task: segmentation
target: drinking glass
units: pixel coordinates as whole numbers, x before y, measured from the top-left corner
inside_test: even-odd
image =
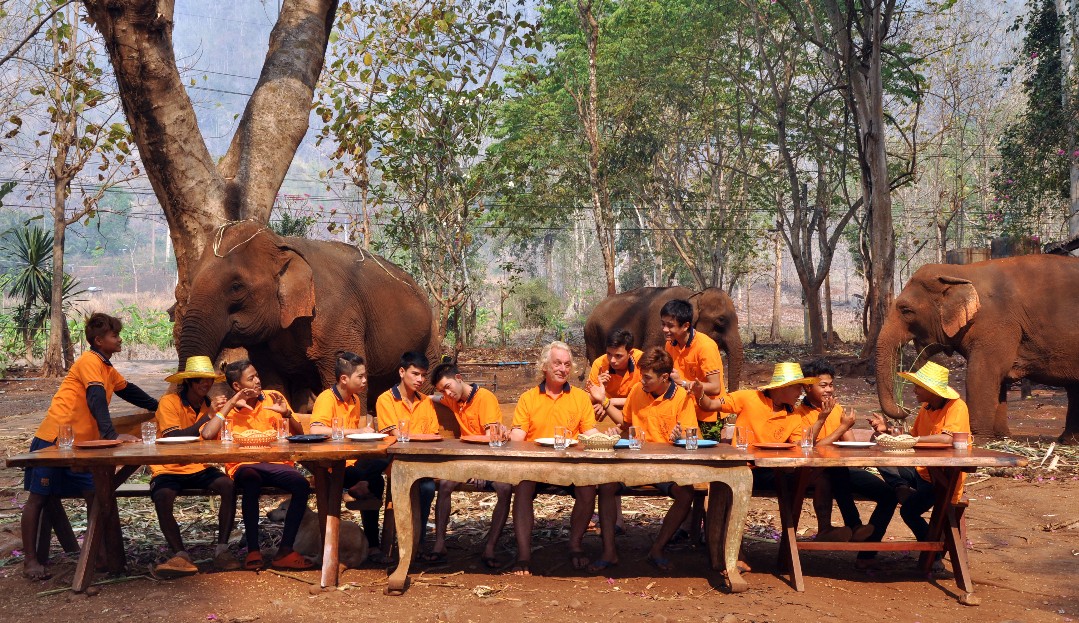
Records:
[[[288,437],[291,435],[289,420],[283,417],[278,421],[277,434],[277,438],[278,442],[286,442]]]
[[[59,429],[57,441],[58,448],[61,450],[71,450],[74,442],[74,437],[72,425],[61,425]]]
[[[220,434],[220,439],[222,443],[228,444],[233,442],[233,438],[230,420],[226,419],[222,423]]]
[[[148,421],[141,424],[141,432],[142,442],[148,445],[152,445],[156,443],[157,431],[157,425],[155,421]]]
[[[686,429],[685,444],[685,448],[688,450],[694,450],[698,449],[698,429],[695,427],[690,427]]]
[[[487,425],[486,429],[489,440],[489,447],[498,448],[503,447],[507,440],[505,427],[500,423],[491,423]]]
[[[891,420],[890,423],[888,432],[893,436],[899,436],[905,434],[905,424],[904,420]]]
[[[331,420],[331,441],[342,441],[344,438],[344,434],[342,418],[339,416],[334,416]]]
[[[807,451],[812,449],[814,445],[814,440],[812,436],[812,427],[804,427],[802,430],[802,436],[800,442],[800,446],[803,450]]]
[[[641,450],[643,439],[643,429],[634,426],[630,426],[628,432],[629,448],[632,450]]]
[[[377,432],[375,426],[376,422],[374,416],[370,413],[365,413],[365,427],[372,432]]]
[[[736,447],[740,450],[747,450],[750,441],[751,429],[749,426],[738,426],[736,430],[736,436],[735,441]]]
[[[565,450],[568,444],[567,433],[567,429],[561,426],[557,426],[554,428],[553,445],[554,449],[559,450]]]
[[[406,418],[399,421],[397,428],[397,438],[398,442],[408,442],[410,439],[409,422]]]

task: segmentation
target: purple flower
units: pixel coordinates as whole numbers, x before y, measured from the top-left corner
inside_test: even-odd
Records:
[[[1077,150],[1072,153],[1073,157],[1079,157],[1079,150]]]
[[[1056,154],[1062,156],[1066,154],[1066,150],[1062,149],[1058,149]]]
[[[1038,53],[1036,52],[1032,52],[1031,54],[1031,58],[1034,59],[1038,58]]]

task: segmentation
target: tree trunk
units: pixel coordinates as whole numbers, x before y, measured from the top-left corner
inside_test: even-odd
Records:
[[[812,354],[824,354],[824,343],[823,318],[819,283],[815,288],[811,280],[803,279],[802,284],[807,314],[809,339]]]
[[[825,290],[824,301],[826,328],[826,337],[825,342],[826,348],[830,350],[835,347],[835,334],[833,322],[833,318],[832,297],[830,283],[830,271],[825,277],[824,286]]]
[[[64,252],[66,225],[65,210],[69,179],[55,174],[56,171],[63,171],[66,165],[66,149],[57,148],[53,162],[54,179],[52,215],[53,226],[52,273],[50,300],[50,314],[47,346],[41,373],[42,377],[59,377],[64,375],[65,369],[63,355],[63,331],[66,324],[63,311]]]
[[[1074,1],[1056,0],[1057,13],[1064,26],[1061,30],[1060,41],[1062,73],[1062,108],[1068,113],[1068,154],[1070,162],[1069,173],[1070,185],[1068,229],[1070,238],[1079,235],[1079,159],[1074,155],[1079,145],[1079,140],[1076,135],[1079,130],[1079,124],[1073,111],[1076,83],[1079,73],[1079,3]]]
[[[774,235],[774,254],[775,258],[774,277],[773,300],[772,316],[769,337],[769,342],[776,342],[780,334],[782,292],[781,288],[782,284],[782,250],[780,234],[778,231]]]

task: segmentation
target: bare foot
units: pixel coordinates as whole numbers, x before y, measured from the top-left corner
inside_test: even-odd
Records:
[[[26,578],[34,580],[46,580],[52,576],[45,567],[35,560],[31,561],[28,560],[24,562],[22,574]]]
[[[531,576],[530,567],[530,560],[517,560],[514,564],[510,571],[511,574],[517,576]]]

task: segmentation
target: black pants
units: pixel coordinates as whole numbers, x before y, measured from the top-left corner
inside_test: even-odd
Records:
[[[927,520],[923,518],[923,514],[935,505],[935,495],[933,485],[921,477],[913,467],[901,467],[899,468],[877,468],[886,483],[894,488],[905,485],[915,490],[914,494],[901,506],[900,514],[906,524],[911,530],[917,540],[924,541],[928,539],[929,525]]]
[[[344,476],[344,486],[347,490],[361,481],[366,481],[371,494],[380,498],[384,495],[385,486],[384,473],[389,464],[388,459],[370,459],[366,460],[359,460],[353,465],[346,468]],[[380,548],[379,517],[379,510],[365,510],[360,513],[362,526],[370,548]]]
[[[841,468],[826,468],[824,474],[831,482],[834,498],[846,525],[853,529],[863,524],[854,501],[855,495],[873,500],[876,505],[868,521],[875,529],[867,540],[873,542],[881,541],[894,514],[897,503],[894,488],[882,479],[861,468]],[[870,551],[858,552],[858,559],[869,559],[875,557],[878,552]]]
[[[307,508],[307,502],[310,492],[310,486],[307,480],[292,466],[274,463],[259,463],[240,467],[235,472],[233,478],[237,488],[243,494],[242,507],[242,515],[245,527],[245,535],[248,551],[260,551],[258,529],[260,517],[259,498],[261,488],[265,486],[277,487],[290,493],[291,497],[285,518],[281,542],[281,546],[291,548],[297,535],[302,519]]]

